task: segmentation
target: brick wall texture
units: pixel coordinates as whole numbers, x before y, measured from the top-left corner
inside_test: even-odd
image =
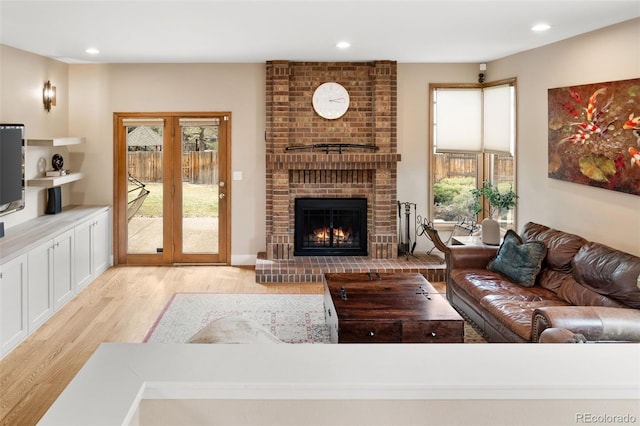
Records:
[[[267,259],[288,259],[293,257],[294,203],[297,197],[339,198],[362,197],[368,199],[368,253],[370,257],[385,259],[397,257],[397,162],[401,160],[397,150],[397,64],[392,61],[352,62],[307,62],[269,61],[266,65],[266,213]],[[346,114],[335,120],[324,119],[315,113],[312,106],[312,94],[320,84],[329,81],[339,82],[349,91],[350,105]],[[377,146],[378,150],[347,149],[340,153],[307,150],[285,151],[288,146],[311,145],[319,143],[345,143]]]

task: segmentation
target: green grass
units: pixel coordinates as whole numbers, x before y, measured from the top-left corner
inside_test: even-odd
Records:
[[[216,186],[212,185],[205,185],[189,184],[183,184],[183,217],[207,217],[218,216],[219,207],[218,190]],[[163,216],[162,211],[162,183],[146,183],[145,188],[150,191],[144,202],[137,213],[138,216],[153,217],[159,217]],[[129,201],[138,195],[138,191],[129,193]]]

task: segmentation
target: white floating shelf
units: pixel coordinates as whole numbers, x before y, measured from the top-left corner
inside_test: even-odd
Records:
[[[80,180],[84,178],[84,173],[76,172],[78,173],[71,173],[63,176],[49,177],[34,178],[27,181],[28,186],[45,187],[52,187],[61,185],[69,183]]]
[[[32,146],[45,146],[49,147],[60,146],[83,144],[85,143],[85,137],[60,137],[62,138],[38,139],[27,139],[27,145]]]

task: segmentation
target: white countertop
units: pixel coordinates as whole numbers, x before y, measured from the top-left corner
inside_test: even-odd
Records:
[[[109,208],[109,206],[101,206],[87,205],[75,206],[66,206],[63,211],[57,214],[46,214],[35,218],[23,223],[6,229],[4,238],[0,238],[0,264],[6,263],[21,254],[26,252],[32,247],[37,245],[56,234],[58,234],[72,228],[83,220],[101,212]]]
[[[281,399],[336,400],[348,399],[371,400],[593,400],[640,400],[640,345],[632,344],[397,344],[292,345],[288,344],[258,345],[193,344],[132,344],[106,343],[101,345],[41,420],[40,425],[65,425],[130,424],[137,416],[138,407],[142,399],[191,400],[198,399],[277,400]]]

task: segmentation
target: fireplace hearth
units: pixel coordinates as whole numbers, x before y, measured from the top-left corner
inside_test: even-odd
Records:
[[[362,256],[367,254],[367,200],[363,198],[296,198],[295,206],[294,254],[300,256],[323,256],[346,255]]]

